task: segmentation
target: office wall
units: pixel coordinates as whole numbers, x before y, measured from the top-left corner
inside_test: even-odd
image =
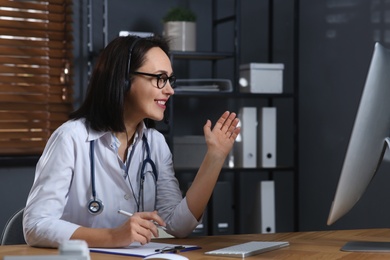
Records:
[[[34,168],[24,166],[26,167],[0,167],[0,205],[3,205],[0,211],[0,234],[2,231],[2,229],[5,224],[10,216],[15,212],[21,208],[25,206],[26,200],[31,186],[33,182],[34,174]]]

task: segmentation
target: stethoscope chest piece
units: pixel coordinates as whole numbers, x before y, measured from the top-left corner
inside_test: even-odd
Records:
[[[104,209],[104,205],[101,200],[97,199],[93,199],[89,201],[88,206],[88,211],[92,214],[96,215],[100,214],[103,210]]]

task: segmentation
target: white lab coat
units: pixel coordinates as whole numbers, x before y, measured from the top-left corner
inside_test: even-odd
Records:
[[[144,187],[144,211],[151,211],[156,209],[167,225],[167,232],[177,237],[186,237],[199,223],[189,211],[185,198],[183,199],[177,180],[174,175],[171,153],[163,135],[154,129],[148,129],[142,124],[138,129],[131,149],[135,149],[132,156],[128,173],[129,180],[126,176],[126,165],[119,157],[117,151],[120,144],[118,139],[110,132],[97,132],[86,127],[85,119],[68,121],[58,128],[51,136],[37,165],[34,183],[28,197],[23,220],[26,243],[33,246],[56,247],[64,240],[68,240],[76,229],[80,226],[96,228],[114,228],[126,221],[127,217],[116,213],[120,209],[134,213],[137,209],[139,198],[141,164],[146,157],[146,152],[143,146],[142,135],[145,134],[150,148],[151,158],[155,163],[158,173],[157,188],[151,172],[147,172]],[[90,140],[94,140],[94,154],[96,197],[104,203],[104,210],[99,215],[92,215],[88,210],[88,203],[92,199],[91,180]]]

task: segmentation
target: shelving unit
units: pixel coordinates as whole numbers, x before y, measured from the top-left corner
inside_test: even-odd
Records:
[[[212,62],[213,69],[212,73],[215,77],[217,69],[218,62],[227,59],[232,59],[232,66],[234,67],[233,88],[233,92],[219,92],[177,91],[171,101],[169,109],[169,116],[170,120],[168,134],[167,138],[172,150],[174,149],[173,140],[175,133],[174,129],[178,126],[175,114],[175,103],[179,100],[192,100],[213,102],[217,100],[226,100],[228,104],[233,106],[233,110],[237,112],[242,102],[261,100],[262,106],[267,107],[271,107],[280,100],[292,100],[292,115],[294,123],[293,152],[297,153],[297,111],[297,104],[294,102],[297,96],[294,88],[294,93],[270,94],[263,94],[241,93],[238,88],[240,48],[239,42],[240,34],[240,0],[235,0],[234,14],[230,16],[213,20],[213,29],[212,52],[183,52],[173,51],[171,54],[171,59],[174,69],[176,60],[200,60]],[[205,233],[200,232],[200,235],[215,235],[241,232],[240,227],[243,221],[247,221],[240,214],[239,206],[241,202],[239,198],[241,193],[240,189],[242,176],[246,173],[251,174],[260,172],[265,173],[266,179],[273,180],[275,172],[293,173],[293,197],[294,208],[297,203],[297,192],[294,186],[297,186],[296,175],[298,160],[298,156],[294,154],[292,165],[281,165],[271,168],[223,168],[219,178],[233,183],[233,219],[234,225],[233,229],[226,229],[220,232],[213,222],[213,215],[218,214],[213,211],[213,199],[210,201],[206,215],[208,227]],[[234,41],[235,43],[233,52],[218,52],[216,35],[217,27],[222,24],[229,21],[234,21]],[[183,182],[190,180],[195,176],[197,169],[189,168],[179,168],[175,170],[178,177],[179,181],[183,175],[191,175],[191,177],[185,177]],[[213,17],[217,17],[217,0],[212,0],[212,11]],[[272,27],[272,20],[274,16],[270,15],[270,26],[269,37],[273,38]],[[272,1],[270,1],[269,12],[273,11]],[[291,218],[297,218],[296,208]],[[268,62],[272,63],[272,56],[271,54]],[[188,187],[185,183],[181,183],[185,188]],[[229,212],[229,206],[224,209]],[[268,43],[272,45],[272,38]],[[295,227],[290,231],[297,231]],[[298,223],[295,219],[294,226]],[[270,46],[271,51],[273,46]]]
[[[217,77],[216,70],[217,72],[218,62],[222,60],[231,59],[234,73],[232,82],[233,86],[232,92],[197,92],[177,91],[171,100],[169,116],[170,120],[169,125],[170,132],[167,136],[168,142],[174,153],[173,137],[175,136],[175,129],[179,127],[174,112],[177,107],[174,103],[186,103],[182,100],[196,100],[196,102],[201,102],[207,100],[210,102],[225,100],[228,106],[232,106],[232,110],[238,111],[241,104],[249,100],[254,101],[261,100],[263,106],[273,106],[276,100],[284,99],[293,100],[295,96],[294,93],[270,94],[261,94],[241,93],[238,87],[240,50],[239,41],[240,36],[239,32],[240,24],[240,0],[236,0],[234,14],[223,18],[213,19],[213,36],[212,43],[213,48],[211,52],[182,52],[172,51],[171,56],[172,64],[175,69],[175,60],[207,60],[212,63],[212,76]],[[223,168],[220,177],[222,185],[222,189],[226,188],[226,183],[230,183],[232,188],[232,210],[227,204],[223,210],[227,213],[233,212],[233,223],[234,228],[219,228],[214,220],[220,216],[213,205],[216,202],[211,198],[206,214],[205,223],[209,226],[201,235],[215,235],[235,233],[240,233],[240,226],[243,221],[248,221],[244,217],[240,215],[239,209],[241,192],[240,187],[241,178],[245,178],[244,174],[263,172],[268,180],[273,180],[275,172],[295,173],[294,163],[291,165],[279,165],[273,168]],[[235,43],[233,52],[218,52],[216,33],[220,24],[233,21]],[[176,174],[184,190],[189,186],[184,183],[192,180],[196,173],[197,169],[189,168],[177,168]],[[217,0],[212,0],[212,13],[213,17],[217,17]],[[217,196],[216,195],[217,186],[213,196]],[[196,230],[194,236],[200,231]],[[180,111],[184,108],[180,106]]]

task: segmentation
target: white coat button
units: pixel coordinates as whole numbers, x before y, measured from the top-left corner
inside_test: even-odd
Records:
[[[131,195],[129,194],[125,194],[124,197],[125,200],[129,200],[131,197]]]

